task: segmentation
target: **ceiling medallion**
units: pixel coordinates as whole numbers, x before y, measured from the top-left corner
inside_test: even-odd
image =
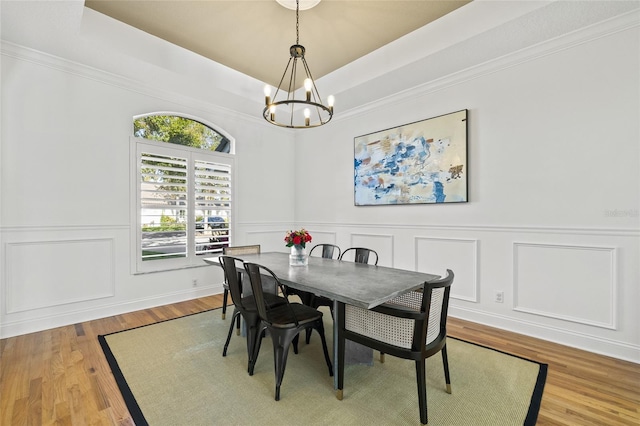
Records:
[[[295,11],[297,7],[300,10],[307,10],[312,8],[316,6],[322,0],[301,0],[299,6],[297,1],[293,0],[277,0],[275,1],[284,7]]]
[[[329,122],[333,115],[334,96],[328,96],[326,107],[322,102],[309,68],[305,59],[305,47],[299,44],[299,20],[300,0],[295,0],[296,18],[296,43],[290,47],[290,57],[282,77],[273,97],[271,99],[271,86],[265,86],[265,107],[263,111],[263,117],[272,124],[283,127],[292,128],[309,128],[321,126]],[[298,81],[297,71],[299,62],[304,70],[304,76],[301,71],[299,79],[304,77],[304,96],[295,99],[295,88]],[[320,0],[303,0],[308,9],[318,4]],[[294,3],[290,0],[275,0],[287,8],[294,9],[286,4]],[[286,92],[286,97],[283,93],[278,99],[279,92]],[[288,81],[283,88],[286,76]]]

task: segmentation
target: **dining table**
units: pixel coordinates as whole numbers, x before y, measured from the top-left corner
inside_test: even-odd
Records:
[[[353,261],[328,259],[320,257],[309,257],[307,266],[290,266],[289,261],[289,254],[280,252],[263,252],[265,253],[241,255],[241,259],[245,262],[256,263],[266,267],[272,271],[284,285],[331,299],[334,303],[333,348],[333,357],[334,371],[337,371],[337,344],[338,304],[343,303],[367,309],[371,309],[407,292],[423,287],[425,282],[439,278],[439,275],[388,267],[352,262]],[[211,257],[202,259],[209,264],[220,265],[218,257]],[[337,387],[337,375],[333,382]]]

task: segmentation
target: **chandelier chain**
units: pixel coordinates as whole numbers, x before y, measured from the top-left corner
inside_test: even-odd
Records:
[[[299,44],[299,0],[296,0],[296,44]]]

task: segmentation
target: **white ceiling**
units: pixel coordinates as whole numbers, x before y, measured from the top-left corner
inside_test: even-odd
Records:
[[[274,0],[205,0],[85,0],[85,6],[264,82],[277,86],[289,58],[289,47],[296,43],[296,12],[280,5]],[[371,52],[433,21],[470,2],[472,0],[324,0],[312,9],[300,11],[299,41],[306,49],[306,58],[314,78],[318,79]]]

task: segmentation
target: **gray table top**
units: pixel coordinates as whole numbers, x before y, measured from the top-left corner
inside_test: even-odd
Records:
[[[368,309],[379,305],[397,296],[422,286],[427,281],[439,278],[438,275],[352,262],[327,259],[316,257],[309,257],[308,266],[290,266],[288,253],[271,252],[266,253],[239,256],[243,261],[260,264],[272,270],[283,284],[352,305]],[[219,265],[218,257],[203,259],[207,263]]]

